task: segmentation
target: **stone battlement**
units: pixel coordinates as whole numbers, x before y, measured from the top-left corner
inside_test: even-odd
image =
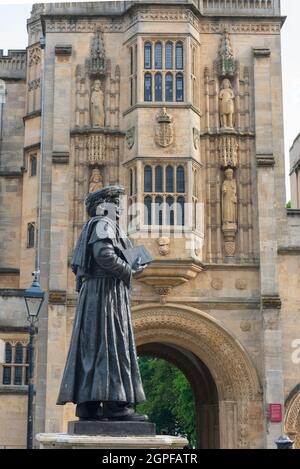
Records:
[[[41,4],[34,4],[31,15],[31,21],[43,14],[54,15],[88,15],[119,16],[125,13],[131,8],[136,5],[142,6],[147,4],[165,6],[169,5],[172,6],[190,6],[196,9],[203,15],[228,16],[276,16],[280,15],[280,0],[142,0],[136,1],[121,1],[88,2]]]
[[[0,50],[0,79],[25,79],[26,75],[26,50],[8,50],[8,54],[6,55],[3,54],[3,50]]]
[[[203,10],[203,14],[227,16],[245,16],[280,16],[280,0],[201,0]]]

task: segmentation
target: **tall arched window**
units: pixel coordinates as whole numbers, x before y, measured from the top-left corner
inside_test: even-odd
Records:
[[[183,68],[183,43],[181,42],[177,42],[176,45],[176,69],[182,70]]]
[[[156,102],[160,102],[163,100],[162,97],[162,77],[161,73],[156,73],[155,78],[155,100]]]
[[[2,381],[3,385],[10,385],[11,383],[11,366],[3,366],[3,377]],[[5,363],[7,364],[11,364],[12,362],[12,348],[11,344],[7,342],[5,345]]]
[[[144,192],[152,192],[153,188],[152,183],[152,167],[150,166],[146,166],[144,169]]]
[[[144,101],[147,102],[151,102],[152,100],[152,76],[150,73],[146,73],[144,79]]]
[[[144,224],[149,226],[150,225],[152,224],[152,216],[151,212],[152,206],[152,198],[149,196],[144,198]]]
[[[161,70],[162,68],[162,44],[161,42],[157,42],[155,45],[155,69],[157,69]]]
[[[31,155],[30,158],[30,175],[31,177],[36,176],[37,172],[37,159],[36,155]]]
[[[166,192],[172,193],[173,191],[174,193],[174,170],[172,166],[168,166],[166,169]]]
[[[173,69],[173,43],[171,42],[167,42],[165,50],[165,68],[171,70],[169,69]]]
[[[11,367],[3,366],[3,377],[2,381],[3,385],[10,385],[11,383],[11,373],[12,369]]]
[[[177,225],[180,226],[184,226],[185,224],[185,201],[184,197],[178,197],[177,202]]]
[[[167,225],[172,226],[174,226],[174,201],[173,197],[169,196],[168,196],[166,200],[166,205],[167,210],[166,217],[166,221]]]
[[[27,226],[27,248],[33,248],[35,244],[35,224],[33,223],[29,223]]]
[[[184,100],[184,80],[183,75],[182,73],[178,73],[176,76],[176,101],[179,102],[183,102]]]
[[[167,73],[165,79],[165,100],[168,102],[172,102],[173,100],[173,74],[171,73]]]
[[[15,352],[15,363],[19,364],[23,363],[23,347],[21,343],[17,343],[16,345]]]
[[[21,343],[17,343],[15,349],[15,363],[18,364],[22,364],[23,362],[23,347]],[[14,385],[22,385],[22,370],[23,370],[22,366],[17,366],[15,367],[14,380]]]
[[[7,342],[5,345],[5,363],[12,363],[12,346],[11,344]]]
[[[155,169],[155,192],[163,192],[163,171],[161,166],[157,166]]]
[[[162,197],[159,196],[155,198],[155,225],[162,226],[163,224],[163,201]]]
[[[152,46],[150,42],[146,42],[144,46],[144,68],[147,69],[151,69],[152,67]]]
[[[185,172],[183,167],[181,166],[180,165],[177,169],[177,175],[176,179],[177,191],[179,193],[184,193],[185,191]]]

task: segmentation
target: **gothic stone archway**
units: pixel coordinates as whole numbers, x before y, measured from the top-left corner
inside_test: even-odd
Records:
[[[285,432],[294,442],[294,449],[300,449],[300,383],[290,394],[286,402],[285,425]]]
[[[196,419],[195,423],[196,431],[196,447],[199,449],[216,449],[220,447],[219,414],[219,407],[218,392],[216,386],[209,370],[193,353],[179,347],[167,344],[155,343],[148,343],[138,347],[138,354],[152,356],[163,359],[171,363],[181,370],[190,383],[194,396],[196,411]]]
[[[209,371],[216,386],[219,402],[219,439],[221,448],[257,448],[261,446],[263,429],[262,404],[262,394],[257,374],[245,350],[231,334],[211,316],[194,308],[173,304],[159,305],[155,303],[133,307],[133,314],[137,347],[143,347],[147,344],[162,344],[192,354],[202,362]]]

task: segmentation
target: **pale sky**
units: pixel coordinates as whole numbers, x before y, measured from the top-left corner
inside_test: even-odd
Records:
[[[292,145],[293,141],[300,131],[300,75],[299,38],[300,0],[281,0],[281,6],[282,14],[287,16],[287,20],[282,30],[282,50],[283,72],[284,125],[285,125],[285,147],[286,167],[287,175],[289,171],[289,149]],[[19,0],[18,4],[10,3],[8,4],[0,0],[0,49],[4,49],[5,53],[9,49],[23,49],[27,44],[26,19],[30,16],[31,4],[23,0]],[[287,176],[287,201],[290,197],[289,180]]]

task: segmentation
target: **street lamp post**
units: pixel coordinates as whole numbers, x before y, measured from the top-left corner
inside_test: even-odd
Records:
[[[30,339],[29,344],[29,365],[28,388],[28,405],[27,428],[27,449],[33,449],[33,409],[34,387],[34,343],[36,323],[37,323],[40,310],[44,300],[44,293],[41,289],[39,282],[39,278],[40,272],[38,271],[33,273],[33,281],[31,287],[25,291],[24,295],[27,311],[27,319],[29,323],[29,335]]]

